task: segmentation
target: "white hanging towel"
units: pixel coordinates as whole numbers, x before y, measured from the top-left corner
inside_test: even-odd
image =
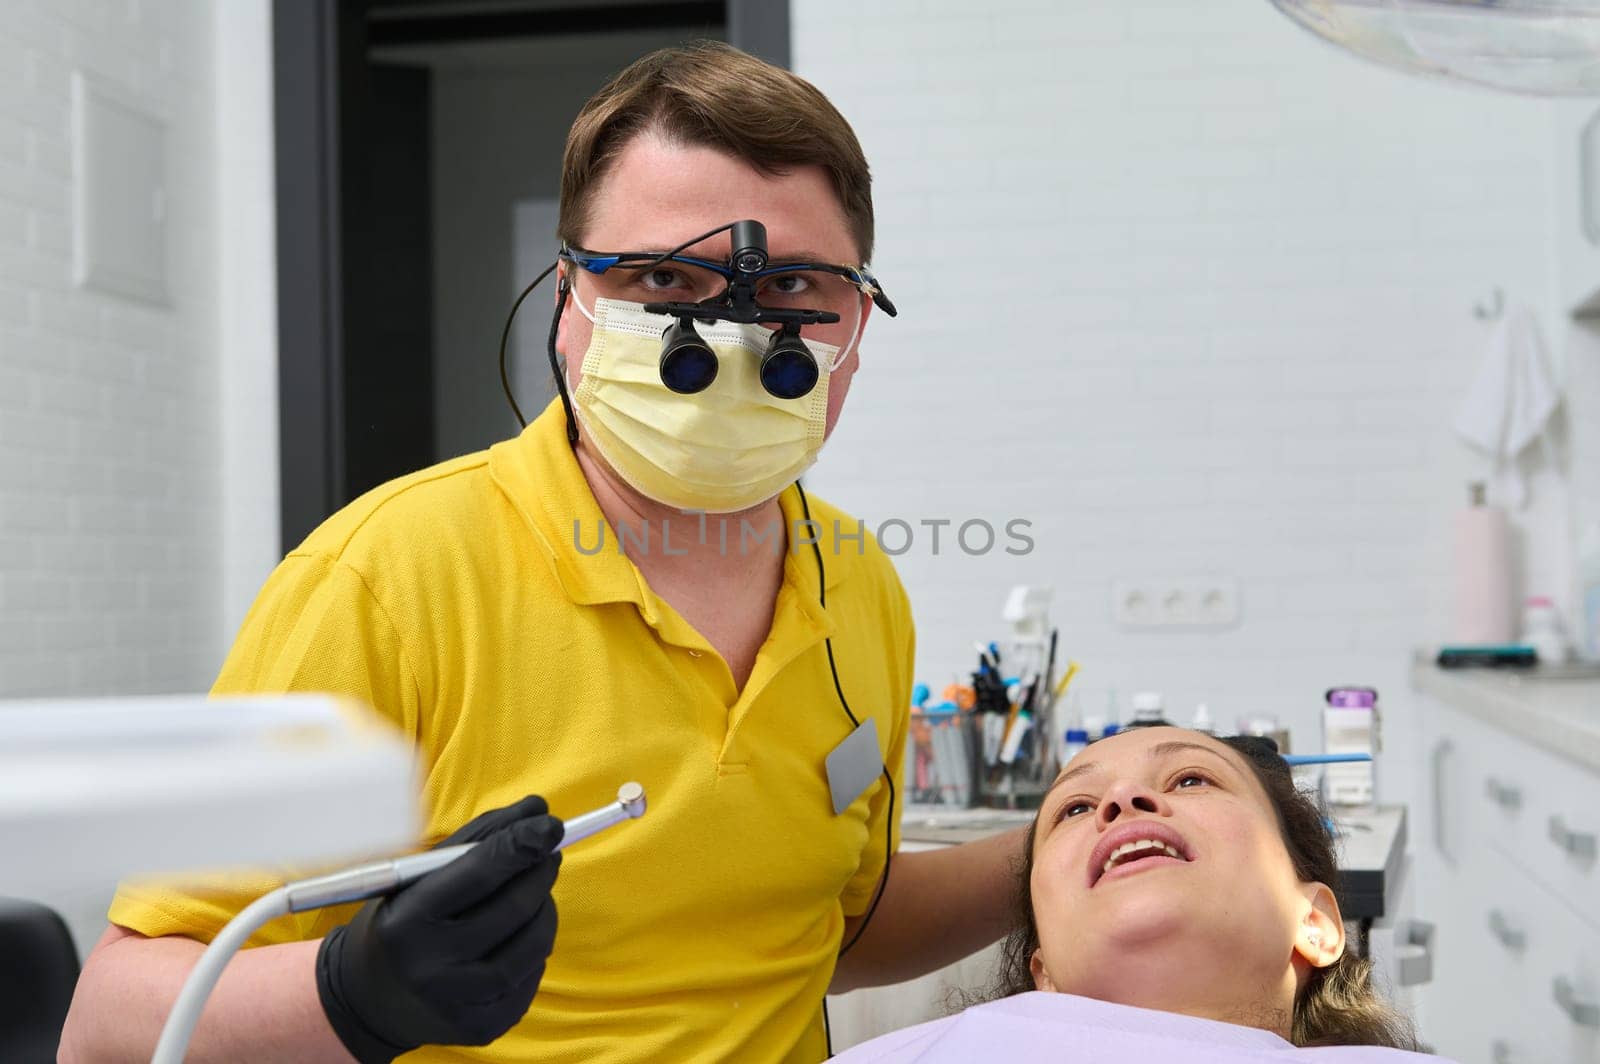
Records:
[[[1520,508],[1526,500],[1526,487],[1517,462],[1518,455],[1546,432],[1550,417],[1560,402],[1560,391],[1552,380],[1542,336],[1535,314],[1524,306],[1505,313],[1495,327],[1476,378],[1454,421],[1455,431],[1490,460],[1489,482],[1511,508]]]

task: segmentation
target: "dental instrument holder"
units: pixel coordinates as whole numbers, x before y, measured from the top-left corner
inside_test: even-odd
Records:
[[[998,644],[991,644],[994,664],[983,658],[971,678],[978,701],[974,712],[962,715],[970,733],[973,756],[970,792],[978,806],[1009,809],[1037,809],[1058,771],[1053,688],[1053,663],[1048,661],[1049,638],[1022,636],[1007,642],[1003,654]],[[994,732],[1008,732],[1026,719],[1029,732],[1022,740],[1020,752],[1011,760],[986,756],[994,747]],[[1019,688],[1015,711],[998,665],[1002,660],[1020,664]],[[1008,746],[1002,741],[1001,752]]]
[[[1031,747],[1027,757],[1019,756],[1011,762],[991,761],[984,756],[984,731],[988,714],[976,712],[962,715],[972,735],[972,748],[975,754],[971,762],[973,777],[970,793],[975,795],[975,806],[1012,810],[1037,808],[1048,791],[1051,777],[1045,766],[1051,755],[1043,747],[1050,746],[1039,722],[1043,717],[1033,720],[1027,740]],[[1008,717],[1010,727],[1015,727],[1017,718]]]
[[[462,856],[479,843],[473,842],[361,865],[332,874],[289,883],[266,894],[238,913],[215,937],[191,971],[170,1012],[151,1060],[152,1064],[181,1064],[205,1003],[232,955],[263,925],[281,916],[323,907],[360,901],[389,894]],[[645,791],[636,781],[620,786],[616,802],[565,821],[563,837],[554,849],[558,852],[613,825],[643,816],[646,810]]]
[[[990,644],[989,657],[980,657],[979,668],[973,675],[974,690],[978,693],[977,711],[968,722],[975,734],[972,792],[978,805],[1007,809],[1038,808],[1059,769],[1057,743],[1062,733],[1054,705],[1056,642],[1048,614],[1054,591],[1051,585],[1018,585],[1011,589],[1001,613],[1011,632],[1004,643]],[[1010,760],[983,757],[985,730],[997,728],[988,718],[1002,714],[1008,732],[1023,721],[1025,712],[1029,732],[1021,742],[1022,752]],[[1017,710],[1013,711],[1000,670],[1001,661],[1019,681]]]

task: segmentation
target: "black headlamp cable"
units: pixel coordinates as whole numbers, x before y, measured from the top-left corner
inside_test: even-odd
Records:
[[[896,794],[893,777],[886,764],[882,764],[882,776],[887,788],[888,799],[885,826],[885,864],[876,890],[870,905],[849,941],[838,951],[841,958],[857,944],[873,918],[884,893],[891,866]],[[833,682],[840,705],[853,727],[860,727],[860,722],[849,706],[840,681],[830,637],[825,637],[825,648]],[[819,574],[819,604],[826,610],[826,582],[824,565],[819,545],[815,540],[811,543]],[[799,496],[804,517],[809,527],[811,520],[807,496],[802,485],[796,480],[795,487]],[[832,1057],[831,1032],[825,994],[823,1002],[823,1016],[828,1057]]]
[[[559,265],[559,259],[543,271],[524,288],[513,303],[503,329],[499,347],[498,365],[503,391],[521,428],[526,428],[527,421],[515,399],[508,377],[506,353],[511,329],[517,311],[525,300]],[[558,280],[558,298],[547,340],[547,351],[550,365],[567,417],[569,443],[576,445],[577,431],[564,374],[560,369],[555,344],[560,318],[570,287],[564,276]]]

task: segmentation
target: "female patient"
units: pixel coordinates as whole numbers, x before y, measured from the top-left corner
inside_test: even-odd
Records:
[[[1042,804],[1023,857],[1016,928],[1003,949],[1000,998],[953,1017],[891,1034],[839,1055],[840,1062],[950,1062],[982,1059],[1159,1061],[1216,1062],[1289,1060],[1335,1064],[1384,1064],[1411,1059],[1416,1043],[1408,1023],[1379,1000],[1369,981],[1369,964],[1348,953],[1335,892],[1336,860],[1318,808],[1294,789],[1288,769],[1268,739],[1215,737],[1162,725],[1132,730],[1093,744],[1065,767]]]

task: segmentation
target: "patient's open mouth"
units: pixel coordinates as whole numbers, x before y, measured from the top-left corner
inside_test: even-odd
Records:
[[[1132,824],[1124,828],[1110,832],[1095,847],[1090,857],[1089,877],[1090,887],[1113,870],[1135,865],[1151,867],[1173,863],[1185,863],[1192,860],[1185,842],[1179,834],[1163,824],[1152,822],[1145,825]]]
[[[1145,858],[1163,855],[1176,859],[1183,860],[1182,855],[1174,846],[1154,839],[1141,839],[1120,845],[1103,863],[1101,873],[1109,872],[1113,867]]]

